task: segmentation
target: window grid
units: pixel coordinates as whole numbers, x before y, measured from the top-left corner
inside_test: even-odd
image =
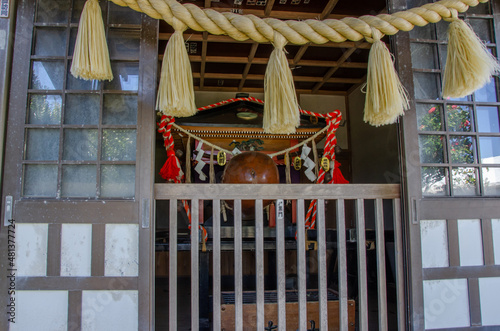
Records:
[[[469,96],[457,100],[453,99],[444,99],[439,95],[436,99],[420,97],[415,90],[416,97],[417,112],[423,113],[427,110],[427,117],[440,115],[439,121],[433,121],[434,127],[427,125],[420,120],[417,121],[421,145],[420,150],[422,173],[422,192],[424,196],[491,196],[484,186],[485,178],[483,170],[489,168],[500,169],[500,163],[483,163],[480,145],[482,137],[500,137],[500,132],[479,132],[478,107],[495,107],[497,115],[500,108],[500,98],[498,88],[498,77],[493,78],[494,98],[486,100],[477,100],[477,92]],[[447,41],[439,40],[439,27],[429,27],[427,34],[435,39],[419,38],[423,35],[414,35],[410,34],[412,49],[418,51],[418,47],[427,52],[426,63],[414,58],[414,65],[413,72],[417,74],[435,75],[439,92],[442,85],[442,78],[446,53]],[[465,13],[460,17],[467,22],[473,21],[477,22],[482,21],[487,22],[489,30],[486,34],[490,36],[487,45],[488,49],[495,55],[497,50],[493,25],[493,15],[487,14],[471,14]],[[432,168],[436,169],[436,173],[441,173],[442,178],[433,183],[440,182],[441,189],[436,191],[427,190],[425,180],[427,171]],[[464,126],[457,129],[448,117],[453,112],[466,119]],[[455,172],[458,182],[465,182],[465,187],[469,186],[469,191],[461,192],[455,188],[453,176]],[[442,143],[442,160],[429,160],[429,154],[437,157],[436,152],[439,148]],[[460,159],[460,152],[456,151],[455,147],[464,147],[470,149],[464,158]],[[425,148],[431,140],[435,141],[435,151],[430,151],[426,154]],[[487,5],[488,12],[491,13],[490,3],[481,5]],[[470,117],[465,116],[468,108]],[[416,78],[416,91],[419,85]],[[484,31],[480,32],[480,36],[484,35]],[[498,191],[492,195],[499,195]],[[473,185],[474,192],[470,191]],[[471,146],[467,147],[470,142]]]
[[[102,195],[101,186],[102,167],[112,165],[136,167],[135,149],[137,122],[137,107],[138,85],[130,84],[135,88],[113,89],[114,85],[106,86],[106,82],[88,81],[79,80],[76,89],[69,86],[70,76],[69,70],[71,63],[79,17],[84,1],[80,0],[68,0],[70,9],[64,23],[37,22],[39,6],[51,6],[50,2],[37,2],[34,25],[30,66],[30,85],[28,89],[28,102],[24,132],[25,139],[23,165],[23,196],[37,198],[81,198],[112,199],[116,198],[125,199],[134,198],[135,189],[124,196]],[[95,166],[95,188],[92,193],[85,195],[63,194],[63,178],[64,168],[68,166],[83,166],[90,165]],[[86,99],[94,96],[98,97],[98,120],[94,123],[66,123],[67,101],[72,97],[81,96]],[[103,137],[106,133],[127,132],[133,135],[131,145],[134,149],[133,156],[129,156],[123,160],[103,160]],[[88,159],[75,157],[65,157],[65,144],[69,144],[64,135],[79,132],[93,132],[89,130],[95,130],[97,137],[95,149],[95,158]],[[29,134],[46,130],[58,130],[58,142],[57,159],[29,158],[30,145],[37,144],[28,141]],[[103,114],[105,110],[104,99],[109,96],[115,96],[119,99],[130,96],[135,97],[135,104],[132,102],[135,119],[126,123],[104,123]],[[35,72],[34,67],[38,61],[61,63],[64,71],[62,75],[62,86],[49,89],[47,87],[37,88],[33,85]],[[28,174],[27,166],[48,165],[57,167],[57,180],[55,192],[49,193],[45,190],[39,190],[34,193],[26,187],[46,183],[42,180],[30,184],[31,179]],[[58,121],[34,123],[31,117],[31,98],[52,97],[54,99],[60,98],[59,103],[52,101],[54,107],[60,107]],[[50,46],[48,46],[48,55],[37,55],[37,37],[48,31],[59,31],[64,29],[64,54],[50,55]],[[110,36],[110,29],[117,30],[119,35],[126,34],[136,36],[138,45],[140,36],[140,24],[114,24],[109,21],[108,12],[119,6],[109,3],[104,6],[103,17],[105,21],[106,35]],[[117,54],[111,57],[111,65],[139,63],[138,46],[136,54],[126,55]],[[120,79],[121,72],[112,71],[116,79]],[[135,179],[131,178],[128,183],[135,183]],[[45,73],[49,77],[50,71],[44,69]],[[49,103],[46,98],[44,102]],[[47,113],[54,111],[50,109]]]

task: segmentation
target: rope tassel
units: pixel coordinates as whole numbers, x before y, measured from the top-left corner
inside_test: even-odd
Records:
[[[274,32],[274,49],[271,55],[267,66],[264,80],[265,100],[264,109],[263,128],[265,132],[277,134],[287,134],[294,133],[296,128],[300,125],[300,112],[294,86],[293,77],[285,54],[284,47],[287,41],[281,34]]]
[[[194,100],[194,93],[192,72],[190,63],[183,37],[183,32],[187,27],[184,23],[174,17],[173,22],[174,32],[167,44],[163,60],[157,100],[157,110],[162,111],[166,116],[187,117],[194,115],[197,110]]]
[[[448,36],[449,40],[448,45],[447,60],[445,68],[443,90],[443,97],[460,98],[470,94],[483,86],[490,81],[491,76],[500,72],[500,65],[484,44],[477,36],[466,22],[457,18],[457,13],[452,11],[453,15],[453,20],[448,29]]]
[[[377,126],[395,123],[400,115],[404,115],[404,111],[409,108],[408,97],[405,89],[401,83],[395,70],[391,55],[386,45],[380,40],[381,34],[378,30],[372,29],[373,44],[369,53],[366,89],[366,96],[364,112],[364,121],[372,125]]]
[[[80,19],[76,41],[70,73],[75,77],[90,80],[94,79],[99,80],[112,80],[113,78],[106,39],[101,9],[97,0],[88,0],[85,4]]]

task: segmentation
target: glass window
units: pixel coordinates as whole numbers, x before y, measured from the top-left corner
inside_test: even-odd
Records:
[[[136,155],[140,41],[142,15],[128,8],[117,6],[109,2],[100,2],[103,12],[105,25],[109,18],[105,15],[112,14],[114,27],[106,27],[114,80],[103,83],[93,80],[77,79],[70,74],[71,63],[77,32],[76,27],[86,0],[38,0],[36,4],[32,43],[28,103],[26,115],[23,167],[23,197],[106,199],[130,199],[135,197],[135,173]]]
[[[417,104],[416,109],[417,109],[417,113],[418,129],[421,131],[439,131],[443,130],[443,124],[440,105],[434,104]]]

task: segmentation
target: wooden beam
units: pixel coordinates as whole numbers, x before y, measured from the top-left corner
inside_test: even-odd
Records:
[[[275,0],[267,0],[267,2],[264,11],[264,15],[265,17],[269,17],[270,15],[275,2]]]
[[[368,49],[371,47],[371,43],[365,42],[357,45],[355,44],[360,42],[345,41],[345,42],[336,43],[334,42],[328,42],[324,44],[314,44],[315,47],[322,47],[345,48],[356,47],[362,49]],[[210,42],[233,43],[254,43],[254,41],[250,39],[243,41],[238,41],[228,36],[222,35],[209,35],[207,41]],[[190,37],[189,41],[196,41],[200,42],[203,41],[202,32],[196,32],[189,35]],[[159,33],[159,40],[168,40],[173,33]]]
[[[320,20],[324,20],[325,18],[329,17],[334,8],[337,4],[339,0],[330,0],[325,7],[323,11],[320,16]]]
[[[326,81],[324,77],[304,76],[293,76],[294,81],[301,82],[333,83],[358,84],[363,82],[363,80],[359,78],[347,78],[329,77]],[[242,79],[243,75],[242,74],[222,73],[205,73],[204,76],[205,79],[227,79],[238,80]],[[247,74],[245,80],[256,80],[260,81],[264,80],[265,75],[259,74]],[[193,72],[193,78],[201,78],[201,73]]]
[[[309,46],[309,44],[308,44],[301,46],[297,52],[291,64],[293,65],[297,65],[300,61],[302,57],[305,53],[307,50]]]
[[[207,44],[208,33],[207,31],[203,32],[202,50],[201,55],[201,65],[200,74],[201,72],[200,79],[200,86],[203,87],[204,83],[204,77],[206,65]],[[211,0],[207,0],[205,1],[209,1]]]
[[[252,64],[252,60],[253,61],[259,44],[258,43],[254,43],[250,51],[249,55],[247,59],[248,63],[246,65],[242,75],[242,78],[239,85],[239,86],[240,91],[243,87],[247,76]]]
[[[196,91],[209,91],[228,92],[232,92],[236,93],[238,92],[259,93],[263,93],[265,89],[261,88],[246,87],[241,90],[237,87],[226,87],[206,86],[201,90],[199,86],[195,86],[194,89]],[[320,90],[314,93],[314,94],[323,95],[334,95],[345,96],[348,94],[344,91],[332,91]],[[296,89],[296,94],[313,94],[313,90],[304,89]]]

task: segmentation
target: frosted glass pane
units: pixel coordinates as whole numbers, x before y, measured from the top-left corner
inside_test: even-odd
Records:
[[[411,43],[411,48],[412,64],[413,68],[420,69],[438,69],[439,67],[437,61],[437,44]]]
[[[91,276],[91,254],[92,232],[92,224],[62,224],[61,245],[61,276]]]
[[[500,137],[481,137],[479,138],[481,157],[481,162],[487,164],[495,164],[500,163]]]
[[[434,100],[439,99],[440,93],[440,88],[439,75],[432,73],[422,73],[414,72],[414,81],[415,99],[429,99]]]
[[[110,24],[137,24],[137,25],[141,24],[141,13],[131,10],[127,7],[122,7],[110,2],[109,5],[108,19]]]
[[[136,130],[122,129],[124,130],[103,130],[102,155],[102,159],[108,161],[134,161],[136,158]]]
[[[448,248],[447,225],[446,220],[423,220],[420,222],[421,232],[422,265],[423,268],[445,267],[449,267]]]
[[[136,91],[138,90],[139,76],[139,63],[115,62],[111,64],[114,77],[113,81],[104,81],[104,89],[109,90],[119,90]]]
[[[29,113],[28,124],[60,124],[61,119],[62,97],[59,95],[31,95],[29,103]]]
[[[96,196],[96,165],[63,165],[62,190],[62,197],[87,197],[91,198]]]
[[[26,154],[25,160],[43,160],[47,161],[54,160],[58,160],[59,150],[59,129],[27,129]]]
[[[140,51],[140,30],[110,29],[108,35],[108,46],[109,50],[110,58],[115,59],[134,59],[138,60]]]
[[[492,224],[492,232],[494,251],[494,260],[496,265],[500,265],[500,219],[493,219],[491,220]]]
[[[48,224],[44,223],[37,224],[27,223],[16,223],[16,256],[17,276],[46,276],[47,262],[48,236]]]
[[[429,280],[423,282],[424,302],[424,311],[425,329],[435,329],[437,328],[444,329],[456,327],[466,327],[470,326],[469,302],[467,280],[465,279],[450,279],[448,280]]]
[[[500,196],[500,168],[489,167],[481,169],[482,170],[484,193],[486,195]]]
[[[79,23],[79,20],[86,0],[73,0],[73,9],[71,21],[73,23]]]
[[[421,177],[422,185],[422,193],[427,196],[445,196],[449,195],[449,190],[448,185],[449,181],[448,176],[448,169],[444,168],[432,167],[422,167]]]
[[[128,198],[133,198],[135,195],[135,165],[103,165],[101,169],[101,197]]]
[[[70,7],[71,2],[66,0],[41,0],[37,1],[37,9],[36,22],[43,23],[67,23],[68,15]]]
[[[417,104],[416,108],[417,110],[417,117],[418,129],[421,131],[439,131],[443,129],[442,119],[441,112],[441,106],[434,104]]]
[[[40,56],[64,56],[66,51],[66,30],[58,28],[37,28],[35,38],[35,45],[34,54]]]
[[[24,331],[28,330],[45,331],[64,331],[68,330],[68,291],[44,291],[38,290],[20,291],[16,290],[16,323],[9,323],[9,331]]]
[[[138,291],[127,290],[117,291],[85,291],[82,291],[82,324],[81,331],[88,331],[102,330],[111,331],[136,331],[140,329],[138,325]]]
[[[137,100],[137,96],[132,95],[104,94],[103,124],[110,124],[133,125],[137,124],[137,109],[138,105]]]
[[[494,133],[500,132],[499,110],[498,107],[480,107],[476,107],[478,124],[478,132],[496,132]]]
[[[492,23],[493,23],[491,19],[479,19],[469,18],[469,23],[478,37],[487,44],[493,42],[492,29]]]
[[[99,110],[100,112],[99,95],[81,94],[67,94],[66,97],[65,120],[65,124],[84,125],[97,125],[99,121]]]
[[[67,81],[67,89],[74,90],[99,90],[100,88],[100,82],[96,80],[85,80],[77,78],[74,77],[70,72],[71,63],[68,64]]]
[[[445,159],[444,153],[443,138],[445,137],[438,135],[419,135],[419,141],[420,159],[421,163],[443,163]]]
[[[139,257],[138,253],[139,243],[138,238],[139,230],[137,224],[106,224],[105,243],[105,276],[128,276],[133,277],[138,276],[138,261]]]
[[[456,196],[466,196],[477,195],[479,194],[478,187],[477,172],[476,168],[452,168],[453,190],[453,194]]]
[[[499,312],[498,299],[500,296],[500,277],[490,277],[488,278],[479,278],[479,290],[481,313],[481,321],[483,326],[500,326],[500,316]]]
[[[97,130],[93,129],[65,129],[64,132],[64,139],[63,160],[97,160],[97,149],[98,141]]]
[[[63,84],[64,72],[64,63],[61,61],[33,61],[32,68],[31,87],[32,89],[49,90],[57,90],[62,89]]]
[[[25,165],[24,170],[24,174],[23,195],[27,197],[55,197],[57,190],[57,174],[58,172],[57,165]]]
[[[459,251],[460,255],[460,266],[470,266],[483,265],[483,249],[481,228],[481,224],[480,220],[458,220]]]

